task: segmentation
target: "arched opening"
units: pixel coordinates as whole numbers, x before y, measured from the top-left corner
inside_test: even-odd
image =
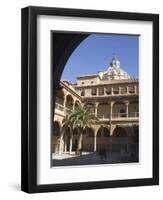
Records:
[[[53,127],[53,136],[60,136],[60,126],[59,122],[55,121],[54,120]]]
[[[75,109],[77,109],[81,104],[77,99],[75,102]]]
[[[122,138],[127,136],[125,129],[121,127],[118,127],[114,129],[113,134],[115,137],[118,137]]]
[[[126,105],[122,102],[117,102],[115,103],[114,103],[113,107],[112,116],[113,118],[117,118],[126,117]]]
[[[114,152],[118,152],[122,154],[126,153],[128,150],[128,140],[127,133],[125,129],[126,128],[120,127],[116,127],[113,132],[113,140],[112,151]]]
[[[74,101],[72,96],[71,95],[67,95],[66,100],[66,110],[67,112],[71,112],[73,109],[73,103]]]
[[[52,148],[52,152],[57,153],[59,152],[59,142],[60,132],[61,130],[60,125],[58,121],[54,121],[53,126],[53,133]]]
[[[71,133],[71,129],[72,128],[69,127],[65,128],[64,136],[63,141],[64,139],[64,150],[62,151],[67,152],[70,150],[70,141]]]
[[[132,85],[128,87],[128,91],[131,95],[132,94],[135,92],[135,88],[134,85]]]
[[[78,127],[75,127],[73,130],[73,140],[72,147],[72,151],[76,151],[77,150],[79,135],[79,131]]]
[[[88,103],[84,105],[89,108],[90,112],[95,113],[95,104],[91,103]]]
[[[110,134],[110,130],[106,127],[100,127],[98,131],[97,132],[97,136],[96,134],[97,140],[97,151],[101,151],[99,150],[104,149],[107,151],[110,151],[110,146],[111,142],[110,138],[111,140]]]
[[[106,118],[104,119],[108,118],[106,119],[110,118],[110,105],[107,103],[101,103],[98,105],[97,112],[97,117],[100,118]]]
[[[133,128],[133,135],[134,143],[139,143],[139,126],[138,125],[134,125]]]
[[[103,135],[106,139],[106,137],[110,137],[110,130],[108,128],[104,127],[103,130]]]
[[[93,152],[94,148],[94,132],[93,128],[87,127],[86,127],[84,131],[83,138],[83,151],[92,152]]]
[[[132,135],[130,137],[129,151],[131,155],[133,160],[138,161],[139,157],[139,127],[138,125],[134,125],[131,127],[133,131],[132,130]]]
[[[129,115],[129,117],[138,117],[139,115],[139,103],[137,102],[130,102],[128,109]]]

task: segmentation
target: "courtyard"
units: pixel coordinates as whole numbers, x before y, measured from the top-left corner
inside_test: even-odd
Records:
[[[63,155],[53,154],[52,161],[52,165],[55,166],[63,166],[82,165],[92,165],[107,164],[126,163],[132,163],[138,162],[138,155],[137,155],[134,153],[130,153],[124,152],[122,151],[121,153],[117,152],[82,152],[82,155],[76,155],[75,152],[70,153],[72,154],[66,153],[61,154]]]

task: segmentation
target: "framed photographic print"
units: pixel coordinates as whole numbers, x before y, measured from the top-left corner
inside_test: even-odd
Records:
[[[133,13],[105,11],[39,7],[30,6],[22,9],[22,144],[21,168],[22,190],[29,193],[59,191],[123,187],[153,185],[159,185],[159,16],[155,14]]]

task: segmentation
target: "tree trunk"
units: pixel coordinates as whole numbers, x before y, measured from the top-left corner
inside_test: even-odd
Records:
[[[73,137],[73,133],[71,129],[70,143],[69,150],[70,155],[72,151],[72,147]]]
[[[77,150],[81,150],[82,149],[82,145],[83,135],[81,131],[80,133],[78,143],[78,145]]]
[[[62,130],[60,134],[59,145],[59,155],[61,155],[63,151],[63,142],[64,130]]]

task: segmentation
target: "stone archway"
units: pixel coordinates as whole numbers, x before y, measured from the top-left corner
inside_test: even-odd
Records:
[[[113,131],[113,140],[112,151],[115,152],[119,152],[121,153],[122,151],[122,154],[126,152],[127,152],[128,145],[127,147],[128,142],[127,133],[124,127],[121,127],[117,126]]]
[[[75,109],[77,109],[81,104],[77,99],[75,102]]]
[[[116,137],[123,138],[127,136],[127,134],[124,128],[120,127],[116,127],[113,132],[113,135]]]
[[[70,143],[71,133],[71,129],[72,128],[68,127],[66,128],[65,128],[63,140],[64,142],[64,146],[63,151],[65,152],[69,152],[70,150]]]
[[[97,151],[102,150],[100,149],[105,149],[106,151],[110,151],[110,147],[111,141],[110,142],[111,137],[109,128],[101,126],[98,130],[97,133],[96,137],[97,139]]]
[[[73,136],[72,147],[72,151],[76,151],[77,149],[78,144],[79,132],[78,127],[75,127],[73,130]]]
[[[135,157],[136,155],[138,160],[139,156],[139,125],[133,125],[133,128],[132,126],[133,130],[132,140],[131,151],[132,153],[135,154]]]
[[[92,152],[94,151],[94,132],[93,128],[87,127],[86,127],[84,131],[83,138],[83,146],[82,144],[83,148],[83,151]]]
[[[66,97],[66,113],[68,114],[73,111],[74,100],[72,96],[68,94]]]

